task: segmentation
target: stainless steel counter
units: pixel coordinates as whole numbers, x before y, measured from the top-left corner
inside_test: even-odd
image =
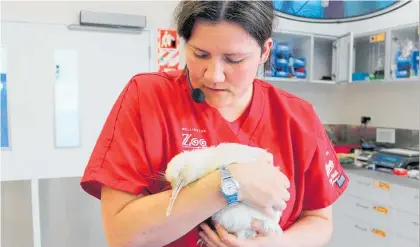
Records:
[[[343,165],[344,168],[347,173],[351,173],[357,175],[363,176],[376,180],[382,181],[407,187],[411,188],[420,189],[420,180],[406,177],[397,176],[391,173],[385,172],[378,170],[372,171],[374,170],[369,170],[365,168],[362,168],[351,165]]]

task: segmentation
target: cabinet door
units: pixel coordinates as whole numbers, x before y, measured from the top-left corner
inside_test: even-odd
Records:
[[[418,247],[419,245],[419,243],[413,240],[409,239],[406,238],[397,234],[393,234],[393,235],[390,240],[390,247]]]
[[[335,75],[335,82],[351,82],[351,71],[350,67],[353,62],[353,35],[352,31],[338,38],[335,42],[333,46],[333,75]]]
[[[420,236],[419,216],[417,215],[409,214],[392,208],[391,213],[391,218],[392,222],[391,225],[393,229],[393,231],[399,235],[408,239],[410,239],[416,242],[420,242],[420,239],[419,234]]]
[[[393,183],[393,187],[391,191],[392,204],[392,207],[398,210],[411,214],[419,216],[420,214],[420,190],[415,188],[411,188],[399,185],[394,185]]]
[[[362,221],[362,223],[358,220],[348,216],[337,213],[339,214],[334,214],[333,221],[334,226],[333,233],[332,237],[330,241],[325,247],[361,247],[368,237],[369,231],[368,227]]]

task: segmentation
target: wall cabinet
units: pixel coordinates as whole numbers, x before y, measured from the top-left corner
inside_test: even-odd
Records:
[[[375,32],[356,35],[350,32],[338,37],[307,33],[300,33],[281,30],[273,33],[274,45],[269,59],[260,69],[259,78],[272,82],[279,81],[322,83],[339,83],[393,81],[420,81],[419,70],[420,65],[419,54],[420,25],[416,23],[408,25],[382,30]]]

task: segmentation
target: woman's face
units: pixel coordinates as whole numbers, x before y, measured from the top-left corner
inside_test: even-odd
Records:
[[[257,41],[242,28],[238,25],[226,22],[222,22],[218,24],[210,24],[196,21],[192,34],[186,45],[186,63],[188,67],[193,87],[202,89],[206,96],[206,102],[210,105],[216,108],[222,108],[236,105],[243,101],[248,101],[252,94],[252,87],[259,65],[265,62],[269,54],[272,43],[271,39],[267,40],[262,51]]]

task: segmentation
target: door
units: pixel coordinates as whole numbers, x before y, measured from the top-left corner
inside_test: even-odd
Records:
[[[32,246],[30,242],[34,242],[33,246],[52,247],[95,246],[106,246],[99,219],[100,206],[99,201],[93,199],[80,189],[79,181],[92,149],[110,110],[123,88],[135,74],[150,71],[150,31],[138,33],[98,32],[67,29],[67,25],[21,22],[1,21],[2,47],[7,50],[8,97],[11,120],[9,124],[13,148],[7,152],[2,152],[1,180],[19,180],[31,178],[39,179],[39,197],[34,193],[34,209],[29,216],[34,218],[33,225],[27,226],[27,218],[18,207],[9,207],[7,212],[17,216],[10,223],[16,228],[23,228],[20,232],[23,239],[17,239],[8,246]],[[71,148],[68,148],[67,133],[80,138],[70,140]],[[31,202],[31,193],[23,196],[25,200]],[[70,205],[71,201],[78,202],[78,205]],[[65,142],[65,147],[60,147]],[[36,192],[38,187],[33,187]]]
[[[337,38],[332,47],[333,51],[332,75],[334,81],[338,83],[352,82],[352,72],[353,56],[354,36],[352,32],[351,32]]]
[[[90,150],[94,145],[109,111],[123,88],[135,74],[150,71],[150,32],[132,33],[106,32],[79,30],[69,30],[68,25],[2,21],[2,44],[7,53],[8,104],[10,116],[9,128],[11,142],[15,145],[12,151],[5,153],[2,165],[2,179],[16,180],[29,177],[66,177],[81,175]]]

